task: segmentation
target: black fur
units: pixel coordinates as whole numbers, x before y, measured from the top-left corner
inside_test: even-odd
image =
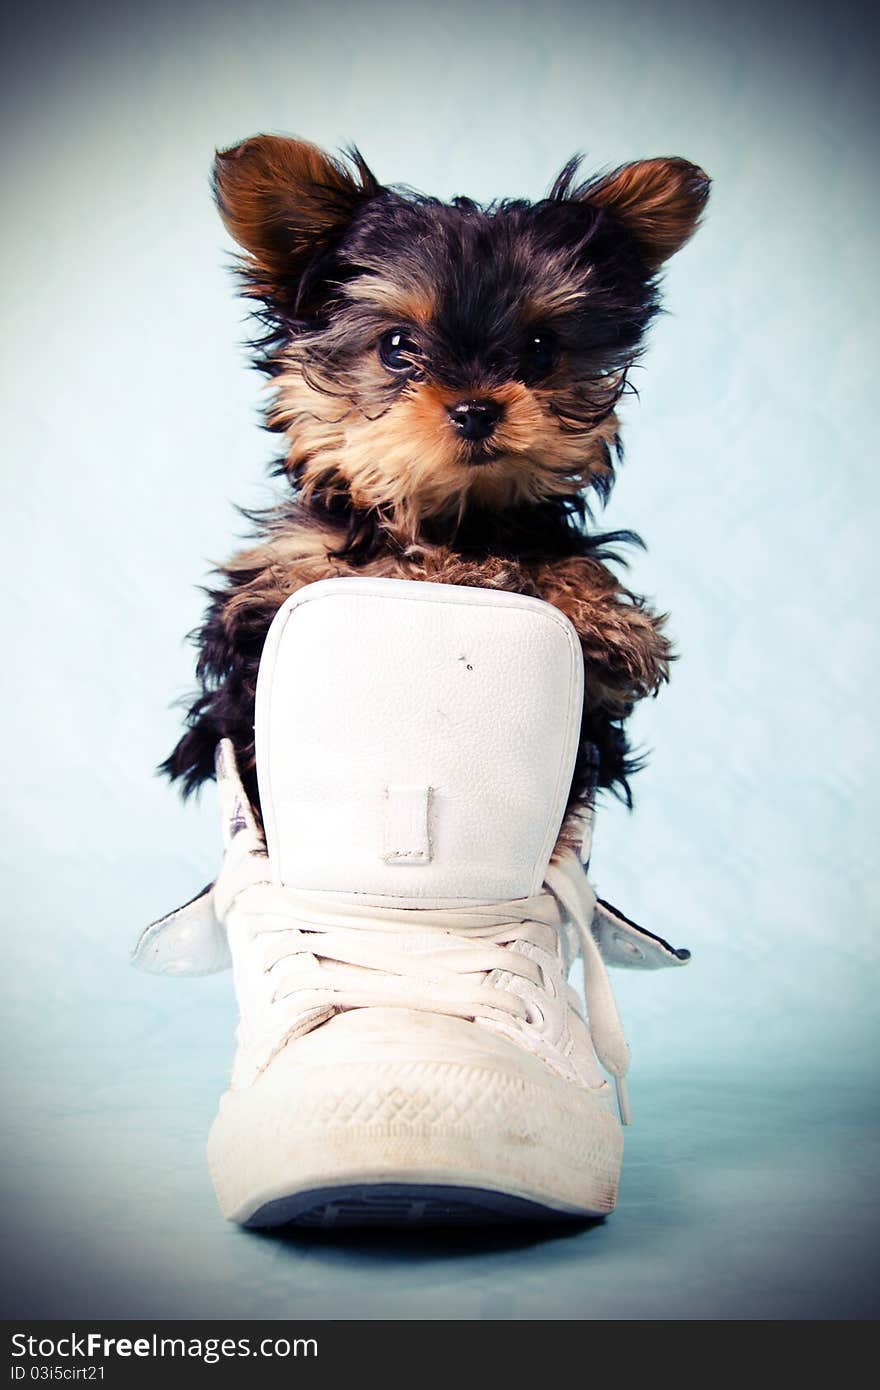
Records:
[[[364,274],[375,273],[436,287],[440,308],[430,324],[420,329],[420,358],[412,372],[428,370],[433,381],[455,389],[478,378],[487,387],[526,377],[520,308],[529,295],[539,297],[561,279],[585,292],[541,320],[562,346],[565,366],[552,369],[545,384],[554,391],[552,409],[561,430],[585,434],[614,410],[658,304],[656,281],[635,238],[607,208],[590,204],[590,183],[575,185],[579,160],[568,161],[546,198],[536,203],[507,199],[483,207],[463,196],[447,204],[405,188],[380,186],[355,148],[349,152],[359,180],[349,196],[327,185],[327,205],[340,208],[339,222],[317,239],[311,255],[291,261],[290,272],[266,284],[266,271],[248,259],[239,266],[245,292],[259,298],[263,335],[253,343],[258,368],[275,378],[283,370],[282,353],[294,348],[304,375],[326,395],[348,400],[356,388],[358,364],[389,324],[373,304],[345,299],[345,286]],[[186,733],[160,768],[189,794],[213,774],[215,743],[226,735],[242,754],[246,788],[259,805],[253,765],[253,709],[258,664],[273,609],[248,608],[231,623],[226,607],[230,595],[257,576],[221,568],[202,626],[194,634],[200,690],[188,708]],[[528,506],[493,512],[470,510],[457,522],[427,518],[420,533],[425,542],[449,545],[466,561],[494,557],[551,562],[577,556],[617,560],[614,545],[641,542],[631,533],[592,534],[588,501],[581,492]],[[307,456],[297,457],[296,432],[286,424],[293,450],[276,468],[292,488],[290,498],[273,511],[248,516],[263,538],[291,524],[330,526],[340,534],[336,555],[354,569],[400,548],[400,538],[378,510],[357,510],[338,478],[312,492],[306,504],[300,493]],[[574,793],[607,786],[630,802],[629,778],[642,764],[630,753],[623,724],[631,706],[620,716],[586,714]],[[374,416],[389,408],[407,383],[391,375],[359,408]],[[590,483],[604,502],[613,483],[612,457],[607,449],[607,470],[594,473]],[[271,228],[274,255],[285,236],[281,219]],[[270,407],[267,428],[281,428]]]

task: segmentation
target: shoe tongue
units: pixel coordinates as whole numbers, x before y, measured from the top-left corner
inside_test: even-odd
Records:
[[[257,772],[268,852],[274,879],[299,890],[358,896],[358,901],[405,906],[449,906],[527,897],[540,890],[565,810],[577,749],[583,697],[583,661],[575,629],[557,609],[539,600],[499,591],[387,579],[340,578],[309,585],[286,602],[275,617],[263,651],[257,688],[256,721]]]

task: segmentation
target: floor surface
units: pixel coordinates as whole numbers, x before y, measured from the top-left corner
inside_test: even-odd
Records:
[[[619,1209],[602,1225],[404,1235],[246,1233],[222,1221],[214,1202],[203,1147],[228,1062],[232,1005],[228,977],[194,982],[150,980],[120,966],[114,1003],[95,1004],[84,1022],[80,1001],[53,999],[41,1019],[42,1048],[31,1046],[25,1071],[7,1097],[4,1216],[7,1245],[3,1302],[6,1317],[65,1318],[799,1319],[871,1317],[878,1311],[877,1100],[866,1087],[803,1076],[710,1074],[697,1068],[670,1077],[637,1065],[632,1086],[636,1125],[629,1131]],[[149,1006],[173,998],[175,1013]]]

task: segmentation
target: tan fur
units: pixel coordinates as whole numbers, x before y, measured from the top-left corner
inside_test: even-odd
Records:
[[[353,302],[365,302],[383,309],[394,319],[419,323],[428,323],[437,311],[437,298],[435,289],[427,284],[403,284],[375,273],[363,273],[343,289],[344,297]]]
[[[504,416],[491,441],[500,456],[488,462],[471,464],[466,446],[459,439],[446,409],[462,399],[462,392],[452,392],[428,382],[412,382],[386,411],[373,420],[350,403],[315,388],[306,380],[294,355],[275,384],[278,392],[271,419],[290,432],[290,467],[298,469],[305,500],[318,488],[331,491],[344,482],[356,507],[380,509],[398,534],[415,540],[421,519],[436,516],[460,516],[468,504],[502,508],[578,491],[607,469],[604,445],[615,439],[617,419],[612,412],[593,431],[563,432],[550,412],[551,394],[513,381],[483,393],[504,405]],[[382,369],[371,361],[362,365],[365,387],[376,387],[372,375]]]
[[[576,308],[590,297],[590,278],[583,265],[576,262],[572,263],[565,252],[559,250],[553,258],[546,251],[540,262],[533,270],[532,279],[537,281],[535,288],[523,303],[521,313],[523,323],[542,322],[558,313],[565,313]]]
[[[648,269],[656,270],[685,244],[695,230],[708,196],[710,181],[702,170],[680,158],[657,158],[625,164],[598,181],[589,183],[587,196],[589,203],[605,207],[622,221],[639,241]]]

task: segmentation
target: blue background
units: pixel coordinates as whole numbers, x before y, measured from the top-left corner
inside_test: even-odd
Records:
[[[877,827],[876,628],[876,108],[868,67],[875,40],[867,10],[854,5],[583,3],[253,3],[34,6],[11,25],[3,83],[3,434],[4,769],[3,1106],[7,1313],[61,1317],[863,1317],[876,1284]],[[323,1242],[244,1235],[219,1219],[202,1148],[231,1057],[234,1007],[229,976],[185,983],[135,975],[126,959],[139,929],[213,878],[219,851],[212,792],[185,809],[152,769],[175,740],[194,658],[181,637],[198,620],[207,568],[234,550],[241,527],[230,503],[263,504],[273,441],[257,429],[260,379],[246,368],[243,316],[207,183],[213,150],[261,129],[297,133],[332,148],[354,138],[380,177],[448,196],[541,195],[571,152],[585,150],[590,169],[663,152],[700,162],[715,179],[707,225],[667,271],[666,306],[623,418],[628,461],[603,521],[643,532],[650,552],[633,557],[632,582],[668,611],[681,656],[670,687],[637,714],[636,733],[654,751],[632,815],[610,803],[598,818],[594,869],[600,891],[645,925],[695,952],[688,970],[616,978],[634,1054],[634,1107],[619,1211],[601,1228],[558,1235]]]

